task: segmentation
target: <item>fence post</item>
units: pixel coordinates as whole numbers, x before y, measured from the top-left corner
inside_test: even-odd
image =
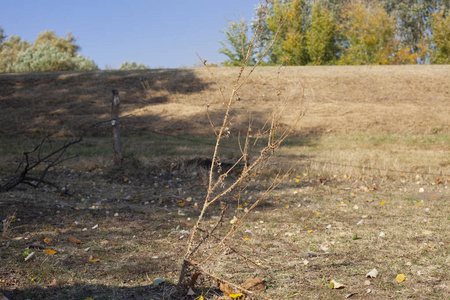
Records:
[[[112,89],[113,97],[112,101],[111,120],[113,140],[114,156],[114,164],[116,165],[120,165],[122,160],[121,144],[120,137],[120,133],[119,110],[120,106],[119,91],[116,89]]]

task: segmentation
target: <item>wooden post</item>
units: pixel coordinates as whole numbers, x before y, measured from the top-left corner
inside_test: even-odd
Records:
[[[113,97],[112,102],[111,121],[113,138],[114,158],[114,164],[116,165],[120,165],[122,160],[121,144],[120,137],[120,133],[119,110],[120,106],[119,91],[116,89],[112,89]]]

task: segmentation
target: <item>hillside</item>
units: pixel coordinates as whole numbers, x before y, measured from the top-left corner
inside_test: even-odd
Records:
[[[285,114],[289,116],[299,107],[298,103],[303,94],[307,104],[307,114],[297,128],[297,134],[337,134],[370,132],[385,133],[437,133],[450,131],[450,65],[425,65],[421,66],[344,66],[314,67],[289,67],[282,71],[278,82],[278,67],[263,67],[256,70],[239,94],[241,99],[236,107],[232,130],[241,130],[247,126],[250,109],[253,122],[262,123],[274,105],[279,81],[281,96],[286,105]],[[189,69],[134,71],[112,71],[12,74],[0,75],[0,133],[1,137],[41,136],[45,133],[57,132],[61,135],[75,134],[88,125],[109,117],[112,87],[120,90],[122,115],[132,114],[123,123],[125,135],[156,131],[177,134],[212,134],[205,111],[205,104],[209,104],[213,121],[220,122],[221,100],[214,81],[205,69]],[[237,73],[238,68],[213,68],[216,78],[227,87],[226,96]],[[104,135],[106,128],[95,131],[93,135]]]

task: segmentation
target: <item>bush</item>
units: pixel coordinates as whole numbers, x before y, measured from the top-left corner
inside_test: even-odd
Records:
[[[75,57],[71,57],[69,53],[60,51],[55,47],[48,44],[42,44],[35,47],[29,48],[18,55],[13,67],[14,72],[58,71],[81,70],[97,70],[98,68],[93,61],[80,55],[76,55]]]
[[[150,69],[149,66],[145,65],[142,63],[137,64],[137,63],[133,61],[134,62],[130,62],[132,63],[125,61],[120,65],[119,70],[146,70]]]

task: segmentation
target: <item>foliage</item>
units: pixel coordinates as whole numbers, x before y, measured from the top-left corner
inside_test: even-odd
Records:
[[[276,32],[279,22],[284,20],[284,25],[273,47],[272,53],[269,61],[275,64],[296,65],[303,65],[307,64],[309,60],[307,50],[306,35],[305,26],[304,1],[300,0],[285,1],[275,0],[270,9],[270,13],[267,19],[267,26],[272,33]]]
[[[242,19],[238,21],[230,21],[227,29],[221,32],[225,34],[225,41],[218,41],[222,44],[222,48],[219,49],[219,52],[225,55],[229,58],[222,63],[226,66],[241,66],[244,61],[244,57],[246,56],[245,50],[249,49],[249,41],[247,33],[248,29],[247,22]],[[249,65],[253,65],[255,63],[255,59],[252,55],[248,62]]]
[[[0,72],[26,72],[49,71],[66,71],[73,70],[77,71],[92,70],[98,69],[97,65],[89,58],[76,54],[81,48],[75,44],[76,39],[69,33],[65,37],[57,37],[54,31],[45,31],[39,34],[33,44],[22,40],[17,36],[11,36],[5,41],[5,37],[1,29],[0,65]]]
[[[431,41],[435,50],[431,54],[431,62],[441,64],[450,64],[450,17],[447,15],[445,18],[442,11],[435,13],[432,21],[432,33]]]
[[[125,61],[120,65],[119,70],[146,70],[150,69],[149,66],[145,65],[142,63],[137,64],[135,61],[131,62]]]
[[[21,38],[17,36],[10,36],[7,40],[3,42],[0,51],[0,72],[16,72],[14,65],[17,58],[20,53],[31,47],[31,43],[21,40]]]
[[[13,65],[13,70],[16,72],[35,72],[58,71],[81,70],[95,70],[97,67],[92,60],[78,55],[72,58],[69,53],[60,51],[58,48],[49,44],[39,44],[41,45],[31,47],[26,50],[19,53]]]
[[[361,2],[349,2],[343,10],[341,15],[342,21],[340,28],[345,41],[343,45],[344,49],[340,62],[342,64],[388,64],[393,50],[393,41],[395,30],[395,26],[394,19],[388,15],[384,9],[376,2],[372,2],[370,6],[366,5]]]
[[[311,24],[306,34],[307,44],[307,48],[311,62],[311,64],[318,65],[330,64],[337,59],[339,49],[336,40],[337,30],[333,14],[324,6],[318,3],[315,3],[312,9],[312,17]]]
[[[268,8],[267,17],[261,24],[256,21],[261,13],[260,9],[255,9],[255,16],[252,21],[251,28],[255,31],[257,22],[262,27],[262,34],[260,40],[256,44],[256,58],[261,57],[262,51],[275,34],[276,26],[280,20],[284,21],[284,25],[272,49],[266,53],[265,62],[271,64],[303,65],[310,64],[318,65],[329,64],[408,64],[445,62],[448,58],[446,33],[448,26],[444,21],[449,12],[450,0],[383,0],[379,1],[357,0],[346,1],[330,0],[274,0]]]

